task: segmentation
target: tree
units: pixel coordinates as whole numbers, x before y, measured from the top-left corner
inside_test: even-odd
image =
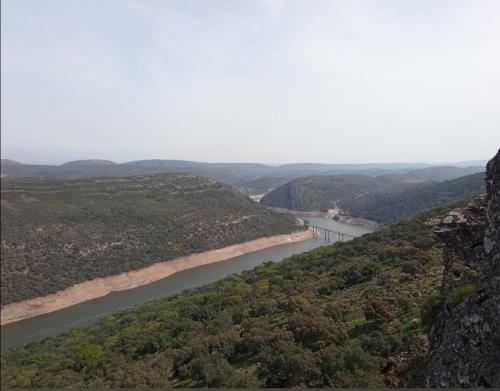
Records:
[[[264,383],[266,387],[282,387],[311,386],[317,383],[320,378],[320,372],[315,357],[311,351],[299,347],[290,341],[277,341],[271,346],[264,349],[258,357],[259,364],[256,373],[259,379]]]

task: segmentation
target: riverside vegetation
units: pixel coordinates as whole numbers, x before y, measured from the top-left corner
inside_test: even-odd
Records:
[[[424,384],[426,359],[429,345],[427,333],[439,311],[441,299],[439,292],[442,276],[442,246],[425,223],[432,217],[440,215],[448,209],[441,209],[399,222],[384,229],[344,243],[338,243],[288,258],[280,263],[268,263],[249,271],[173,297],[154,301],[105,318],[94,325],[75,329],[63,335],[15,349],[2,356],[2,385],[13,387],[154,387],[175,386],[184,387],[265,386],[269,387],[318,386],[352,387],[420,386]],[[458,305],[467,293],[454,295],[453,305]]]
[[[229,187],[209,179],[188,174],[159,174],[139,177],[92,179],[54,182],[2,182],[1,196],[2,232],[1,295],[2,305],[53,293],[80,282],[149,266],[154,263],[208,250],[220,248],[268,236],[290,233],[301,229],[291,217],[270,211]]]

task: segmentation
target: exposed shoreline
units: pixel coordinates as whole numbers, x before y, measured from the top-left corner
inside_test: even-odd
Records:
[[[265,237],[222,248],[189,255],[171,260],[157,263],[141,269],[126,272],[111,276],[94,279],[77,284],[58,292],[44,296],[8,304],[1,308],[0,323],[2,325],[52,312],[86,301],[104,296],[114,291],[126,290],[147,284],[167,277],[181,271],[200,266],[221,261],[262,249],[282,244],[302,241],[312,238],[312,230],[305,230],[288,234]]]
[[[336,209],[336,213],[330,213],[318,211],[299,211],[283,208],[271,207],[269,208],[279,213],[283,213],[288,214],[295,216],[309,217],[318,217],[331,219],[336,218],[334,220],[340,223],[355,225],[368,228],[377,229],[381,228],[383,225],[375,221],[362,218],[347,216],[339,214]]]

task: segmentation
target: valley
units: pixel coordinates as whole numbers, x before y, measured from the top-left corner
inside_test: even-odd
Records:
[[[14,346],[19,346],[28,342],[38,341],[50,336],[56,336],[76,326],[80,326],[97,322],[102,317],[154,299],[162,298],[213,282],[232,274],[245,271],[269,261],[278,262],[289,256],[307,251],[329,244],[321,237],[313,238],[266,247],[258,250],[254,247],[252,251],[216,263],[205,263],[195,267],[177,271],[168,277],[151,282],[137,287],[124,290],[115,290],[101,297],[65,307],[56,311],[7,324],[2,326],[2,352]],[[315,225],[343,232],[352,236],[360,236],[373,230],[360,227],[339,223],[326,219],[314,220]],[[202,254],[196,254],[190,257],[198,257]],[[2,320],[7,315],[3,311]],[[299,235],[308,235],[305,231]],[[221,254],[216,250],[217,255]]]
[[[261,0],[248,1],[70,0],[0,0],[1,6],[0,313],[0,388],[58,390],[288,389],[293,390],[346,389],[500,388],[500,25],[500,1],[360,0],[353,1]]]

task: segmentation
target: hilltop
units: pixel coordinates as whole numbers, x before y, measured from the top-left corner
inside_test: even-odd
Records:
[[[185,255],[228,246],[268,236],[289,233],[300,229],[293,218],[270,211],[229,187],[207,178],[185,174],[160,174],[122,178],[109,178],[51,182],[2,182],[1,196],[2,234],[1,290],[2,305],[55,292],[84,281],[137,269]]]
[[[10,159],[1,159],[1,165],[4,166],[22,165],[24,164]]]
[[[118,164],[114,162],[109,160],[95,159],[86,159],[84,160],[77,160],[64,163],[62,166],[67,167],[74,167],[91,166],[110,165],[114,165]]]

